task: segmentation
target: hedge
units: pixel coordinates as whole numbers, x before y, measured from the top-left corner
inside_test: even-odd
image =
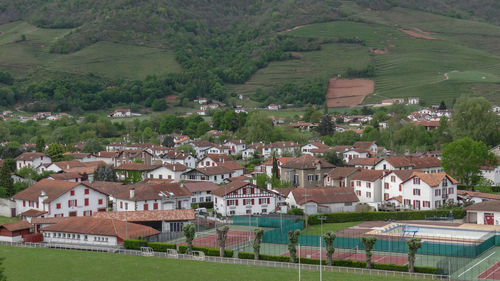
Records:
[[[146,240],[132,239],[125,239],[124,242],[123,246],[127,249],[140,250],[141,247],[146,247],[148,246],[148,242]]]
[[[211,201],[209,202],[202,202],[198,203],[200,209],[201,208],[213,209],[214,205],[215,204]]]
[[[377,263],[373,263],[373,269],[404,272],[408,272],[408,265],[383,264]],[[350,267],[359,268],[366,268],[366,262],[362,261],[350,260],[340,260],[336,259],[332,261],[334,266]],[[284,262],[290,262],[290,257],[286,256],[281,256],[259,255],[259,259],[262,260]],[[415,266],[415,272],[419,273],[438,274],[439,272],[438,268],[432,267],[423,267]],[[254,259],[254,254],[246,252],[238,252],[238,258],[243,259]],[[312,264],[319,265],[319,259],[301,258],[300,261],[304,264]],[[322,264],[326,265],[327,261],[322,259]]]
[[[346,212],[338,213],[320,214],[310,215],[308,221],[309,225],[313,225],[320,224],[320,221],[316,218],[319,216],[326,216],[327,218],[326,223],[338,223],[356,221],[364,221],[387,220],[391,219],[394,220],[423,220],[427,217],[431,217],[435,216],[440,217],[448,217],[450,210],[452,210],[455,219],[465,217],[466,213],[462,208],[456,208],[458,209],[441,209],[437,210],[415,211],[382,212],[377,212],[373,211],[367,212]]]
[[[220,254],[220,249],[218,248],[204,247],[193,246],[193,251],[202,251],[207,256],[219,256]],[[187,252],[187,246],[185,245],[179,245],[178,248],[179,253],[184,254]],[[224,253],[224,257],[233,257],[235,251],[226,249]]]
[[[148,246],[152,248],[155,252],[167,252],[167,249],[176,249],[178,245],[174,244],[166,243],[154,242],[150,242],[152,243],[148,243]]]

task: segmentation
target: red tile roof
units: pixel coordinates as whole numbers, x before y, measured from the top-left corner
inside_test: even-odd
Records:
[[[213,191],[219,188],[220,187],[216,184],[212,182],[188,182],[184,183],[184,185],[187,189],[193,193],[195,192],[208,191]]]
[[[408,159],[410,160],[410,161],[413,166],[413,169],[419,169],[437,167],[441,167],[441,161],[436,157],[427,157],[419,158],[413,157]]]
[[[360,171],[360,168],[348,167],[338,167],[334,169],[327,175],[329,176],[333,179],[343,179],[356,173]]]
[[[484,202],[474,204],[465,208],[463,208],[467,211],[474,211],[493,212],[500,212],[500,205],[498,201],[496,200],[489,200],[487,201],[482,201]]]
[[[41,232],[48,231],[84,234],[108,236],[114,236],[122,239],[152,236],[161,233],[158,231],[148,226],[112,219],[89,217],[71,217],[49,226],[43,228]]]
[[[173,210],[158,210],[136,211],[105,212],[97,212],[92,216],[96,218],[113,219],[123,221],[135,222],[156,221],[190,221],[195,219],[195,215],[194,210],[190,209],[175,209]]]
[[[230,174],[234,172],[233,170],[227,167],[223,166],[213,166],[211,167],[197,168],[193,170],[195,170],[199,171],[199,172],[209,176],[211,175]]]
[[[379,158],[352,158],[347,164],[350,166],[360,165],[367,166],[373,166],[378,163],[381,159]]]
[[[278,157],[277,160],[283,164],[285,164],[289,162],[293,161],[297,158],[293,157]],[[262,165],[271,166],[273,165],[273,159],[271,156],[267,161],[262,164]]]
[[[45,211],[36,210],[34,209],[30,209],[20,214],[21,217],[25,216],[26,217],[37,217],[49,213]]]
[[[411,162],[405,157],[399,156],[395,157],[388,157],[384,159],[389,163],[395,168],[408,167],[412,166]]]
[[[300,188],[302,187],[294,189],[291,191],[297,204],[302,205],[308,202],[314,202],[318,204],[342,203],[347,202],[358,202],[359,200],[355,193],[353,188],[343,187],[332,187],[310,188]]]
[[[234,181],[220,187],[216,190],[211,193],[216,196],[222,197],[226,195],[243,187],[248,186],[259,189],[274,193],[274,192],[271,191],[264,188],[259,187],[253,184],[248,182],[238,181]]]
[[[410,180],[415,177],[419,178],[426,183],[431,187],[435,187],[440,185],[444,178],[447,177],[453,184],[457,184],[459,182],[455,180],[455,179],[443,172],[439,173],[435,173],[429,174],[421,172],[414,172],[411,177],[406,180],[405,182],[409,181]]]
[[[356,148],[365,150],[369,150],[372,145],[376,143],[375,141],[368,142],[362,141],[358,141],[353,144],[353,147]]]
[[[0,228],[4,228],[9,231],[11,232],[28,229],[34,228],[32,227],[34,226],[26,221],[22,220],[20,221],[19,221],[7,223],[0,225]]]
[[[84,185],[86,184],[76,182],[72,182],[57,180],[43,179],[33,185],[32,185],[16,194],[11,198],[16,199],[32,201],[38,201],[39,196],[41,195],[42,191],[47,195],[47,199],[43,202],[50,202],[70,190],[79,185]]]
[[[115,170],[124,170],[145,171],[150,171],[155,169],[161,166],[162,165],[148,165],[140,163],[124,163],[118,167],[115,167]]]
[[[187,197],[193,195],[190,191],[180,183],[169,183],[165,184],[161,183],[156,184],[152,183],[138,183],[133,185],[128,185],[127,188],[121,191],[114,195],[115,198],[133,201],[157,200],[161,200],[163,197],[159,194],[168,194],[175,198],[176,197]],[[133,187],[135,189],[133,198],[130,198],[130,191]]]
[[[220,162],[233,161],[233,159],[229,156],[225,154],[208,154],[203,158],[207,158],[207,157],[211,159],[215,162]]]
[[[317,165],[319,163],[322,169],[327,168],[332,168],[335,166],[331,164],[322,159],[319,159],[315,157],[308,154],[304,154],[298,158],[283,165],[282,164],[282,168],[297,169],[302,169],[300,170],[309,169],[316,169]]]
[[[500,194],[495,194],[479,192],[463,190],[457,190],[457,195],[465,196],[470,197],[476,197],[494,200],[500,200]]]
[[[352,177],[352,180],[357,180],[373,182],[383,177],[384,173],[384,171],[382,170],[368,170],[364,169],[359,172]]]
[[[87,182],[83,183],[105,194],[111,195],[112,196],[117,193],[123,190],[127,189],[127,185],[124,184],[120,182],[113,182],[99,181],[95,181],[91,183]]]
[[[49,157],[43,153],[33,152],[26,152],[24,153],[23,153],[17,157],[16,156],[15,160],[22,161],[32,161],[37,158],[45,156],[45,157]]]
[[[245,168],[242,165],[235,161],[227,161],[229,162],[218,163],[218,166],[220,166],[228,168],[234,171],[237,170],[242,170]]]

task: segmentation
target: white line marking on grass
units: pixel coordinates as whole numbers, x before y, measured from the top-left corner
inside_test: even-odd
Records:
[[[489,255],[480,261],[478,262],[474,265],[459,275],[457,276],[460,277],[466,273],[470,270],[478,265],[493,255],[497,253],[495,252],[493,252],[493,253]]]

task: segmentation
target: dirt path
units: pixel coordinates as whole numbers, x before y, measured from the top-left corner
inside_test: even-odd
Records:
[[[297,26],[293,27],[294,28],[287,29],[283,31],[278,32],[278,34],[283,34],[291,31],[296,30],[305,26],[306,25],[301,25]]]
[[[414,38],[420,39],[431,40],[440,40],[440,39],[433,37],[417,33],[417,32],[412,31],[404,29],[398,29],[399,31],[408,35]]]

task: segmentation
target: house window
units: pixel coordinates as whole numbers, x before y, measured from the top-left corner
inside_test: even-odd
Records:
[[[356,194],[357,196],[361,196],[361,191],[360,190],[356,190]]]
[[[75,206],[76,208],[77,204],[77,200],[76,199],[74,200],[68,200],[68,207],[70,207]]]
[[[436,189],[435,192],[435,196],[440,196],[441,194],[441,190],[440,189]]]
[[[361,186],[361,181],[357,181],[357,186]]]
[[[388,200],[389,198],[389,193],[384,193],[384,200]]]
[[[371,192],[366,192],[366,196],[367,198],[371,198]]]
[[[234,215],[235,213],[234,209],[233,211],[232,209],[229,213],[230,215]]]
[[[125,203],[125,209],[128,210],[128,203]]]
[[[442,186],[444,187],[448,186],[448,182],[446,178],[444,178],[442,182]]]
[[[227,200],[227,205],[230,206],[237,206],[238,204],[238,200]]]
[[[308,175],[307,179],[309,180],[307,181],[313,181],[314,179],[314,175]]]
[[[384,183],[384,189],[389,189],[389,184],[388,183]]]
[[[189,175],[189,179],[194,180],[196,179],[196,176],[194,175]]]
[[[448,188],[448,194],[453,194],[454,192],[453,188]]]
[[[251,205],[252,203],[252,199],[244,199],[243,201],[243,205]]]
[[[196,203],[196,197],[193,197],[192,199],[192,203]]]
[[[262,213],[267,213],[267,209],[262,209]]]
[[[154,210],[158,210],[158,203],[154,203],[153,208]]]
[[[84,201],[85,206],[89,206],[89,198],[85,198]]]
[[[420,194],[420,189],[413,189],[413,195],[419,196]]]
[[[171,179],[173,177],[170,175],[168,175],[168,179]]]
[[[103,199],[99,199],[98,202],[99,205],[102,205],[103,203]]]
[[[413,184],[419,185],[420,183],[420,179],[418,177],[414,177],[413,180]]]
[[[70,191],[70,196],[74,196],[75,195],[75,191],[73,190]]]
[[[144,210],[148,210],[149,206],[148,208],[148,204],[144,204],[143,207]]]
[[[26,207],[26,202],[27,201],[23,200],[23,207]]]
[[[251,209],[247,209],[246,212],[246,214],[251,214]]]
[[[430,207],[430,201],[423,201],[423,207]]]
[[[163,177],[164,176],[160,174],[159,177],[159,179],[162,179]]]
[[[92,211],[90,210],[86,210],[88,211],[84,211],[83,214],[85,216],[92,216]]]
[[[439,208],[440,207],[440,203],[442,203],[438,200],[439,201],[435,201],[435,208]]]
[[[56,205],[56,209],[61,209],[61,203],[57,203]]]
[[[402,185],[400,183],[399,187],[399,191],[402,191]]]
[[[89,194],[89,189],[85,189],[84,194]]]
[[[345,201],[344,206],[352,206],[352,202],[346,202]]]
[[[154,175],[152,174],[150,174],[150,178],[153,179],[154,177]]]
[[[351,181],[351,187],[354,187],[354,181]]]
[[[211,196],[207,196],[206,198],[205,196],[205,201],[207,202],[211,202],[212,198],[211,200]]]
[[[369,188],[371,187],[371,183],[370,182],[366,182],[366,187]]]
[[[406,206],[410,206],[411,205],[411,201],[409,199],[405,199],[404,201],[404,205]]]
[[[395,182],[396,181],[396,177],[395,176],[391,176],[391,182]]]
[[[202,197],[200,197],[199,200],[199,202],[204,202],[204,198]]]

